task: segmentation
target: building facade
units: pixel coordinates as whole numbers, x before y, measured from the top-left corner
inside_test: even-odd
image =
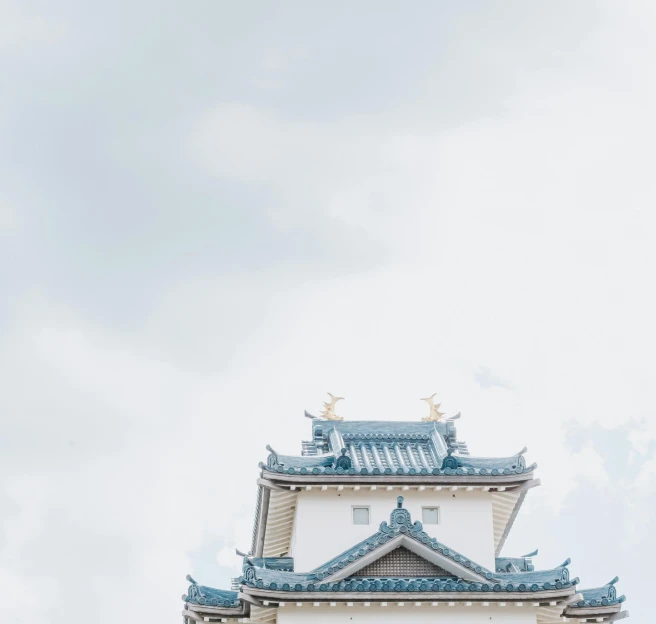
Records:
[[[540,482],[534,475],[536,465],[525,462],[526,449],[508,457],[488,458],[471,456],[466,444],[457,440],[455,422],[459,415],[445,420],[431,403],[431,414],[424,422],[344,421],[334,415],[334,401],[321,419],[306,413],[312,422],[312,439],[303,443],[301,456],[283,456],[269,447],[268,461],[261,465],[251,552],[243,555],[242,574],[228,591],[200,585],[191,577],[183,608],[184,623],[225,621],[334,624],[342,622],[410,622],[548,624],[565,621],[613,622],[628,616],[616,591],[617,577],[602,588],[579,590],[579,579],[570,574],[569,559],[556,568],[536,571],[532,559],[538,552],[518,557],[501,556],[502,548],[527,493]]]

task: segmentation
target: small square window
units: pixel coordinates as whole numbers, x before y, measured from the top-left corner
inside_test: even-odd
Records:
[[[423,524],[439,524],[439,507],[423,507],[422,510],[422,520]]]
[[[353,524],[358,525],[368,525],[370,522],[370,515],[368,507],[353,507],[352,511],[353,513]]]

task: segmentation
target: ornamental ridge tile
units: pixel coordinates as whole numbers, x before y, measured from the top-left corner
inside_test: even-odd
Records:
[[[522,557],[497,557],[495,560],[495,568],[497,573],[505,573],[530,572],[534,570],[532,559],[533,556],[537,555],[538,551],[536,551]]]

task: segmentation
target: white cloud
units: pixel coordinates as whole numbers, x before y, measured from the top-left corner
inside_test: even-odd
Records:
[[[21,49],[38,46],[48,46],[64,40],[69,35],[69,25],[60,16],[46,16],[27,9],[22,3],[11,0],[1,0],[0,5],[0,11],[2,15],[0,22],[0,47],[11,47],[17,49]]]
[[[16,231],[20,226],[19,214],[15,207],[7,203],[0,200],[0,235],[7,234]]]
[[[418,398],[436,390],[448,412],[463,411],[458,429],[474,454],[511,454],[528,445],[527,461],[537,461],[543,486],[532,492],[524,512],[532,523],[544,514],[555,521],[581,489],[617,496],[617,481],[600,450],[589,444],[574,452],[564,444],[572,421],[586,427],[626,425],[635,450],[646,455],[656,435],[651,403],[656,335],[652,326],[656,304],[650,284],[656,260],[653,245],[655,187],[649,167],[653,139],[653,44],[639,23],[615,6],[577,51],[566,51],[572,67],[518,72],[516,88],[493,114],[444,129],[430,112],[432,102],[416,103],[416,119],[406,109],[328,119],[302,118],[279,106],[222,102],[200,116],[184,148],[193,166],[227,183],[265,190],[266,216],[282,231],[300,234],[307,219],[328,229],[317,245],[338,245],[334,233],[345,229],[385,250],[378,268],[362,273],[316,277],[309,269],[291,277],[279,269],[255,276],[228,266],[208,267],[204,275],[172,275],[143,322],[124,328],[101,326],[47,297],[26,297],[0,355],[0,375],[5,382],[0,412],[12,443],[2,457],[1,508],[7,540],[0,545],[0,584],[21,600],[1,604],[6,619],[112,622],[122,618],[177,622],[190,552],[200,548],[207,533],[226,540],[216,563],[235,568],[234,547],[249,549],[257,461],[264,459],[267,442],[284,452],[297,452],[310,427],[301,410],[318,411],[326,389],[347,396],[341,410],[346,418],[419,419],[426,409]],[[638,475],[626,477],[638,521],[612,511],[628,532],[637,521],[641,536],[653,502],[653,459],[646,459]],[[257,71],[292,81],[284,52]],[[508,62],[521,54],[520,35],[490,57]],[[590,531],[591,545],[605,539],[602,517]],[[80,612],[64,612],[74,586]],[[475,377],[480,371],[504,384],[479,384]],[[579,538],[563,527],[563,549]],[[116,300],[117,312],[133,302]]]

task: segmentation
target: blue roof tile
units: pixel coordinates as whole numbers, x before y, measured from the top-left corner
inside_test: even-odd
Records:
[[[241,609],[241,604],[237,592],[215,589],[210,587],[199,585],[192,577],[186,576],[187,580],[191,583],[186,594],[182,596],[182,600],[189,603],[226,608]]]
[[[522,557],[497,557],[495,560],[495,566],[496,572],[501,573],[526,572],[533,571],[534,567],[532,561],[532,557],[538,554],[538,550]]]
[[[294,572],[294,560],[290,557],[249,557],[249,559],[255,567],[265,568],[275,570]]]
[[[391,513],[390,522],[382,522],[378,532],[308,573],[298,573],[260,568],[249,558],[245,559],[240,583],[256,588],[277,591],[302,592],[363,591],[418,591],[445,592],[458,591],[481,592],[526,592],[558,590],[575,586],[579,579],[570,580],[566,562],[557,568],[545,571],[496,574],[456,551],[447,547],[425,533],[422,524],[417,521],[413,523],[409,512],[402,508],[403,497],[399,497],[399,506]],[[462,567],[470,570],[476,581],[459,578],[368,578],[352,577],[330,580],[343,569],[381,547],[401,534],[413,539]]]
[[[267,446],[270,452],[266,465],[261,464],[262,469],[272,472],[303,475],[460,475],[493,476],[530,473],[536,468],[535,464],[527,466],[523,455],[526,449],[512,456],[496,458],[474,457],[459,452],[467,446],[456,440],[456,429],[452,421],[427,422],[345,421],[331,421],[316,419],[312,421],[313,441],[303,447],[311,454],[299,456],[280,455]]]
[[[625,601],[625,595],[618,596],[615,585],[620,578],[616,577],[614,579],[602,587],[598,588],[579,590],[584,599],[570,606],[571,609],[578,608],[601,607],[617,605]]]

